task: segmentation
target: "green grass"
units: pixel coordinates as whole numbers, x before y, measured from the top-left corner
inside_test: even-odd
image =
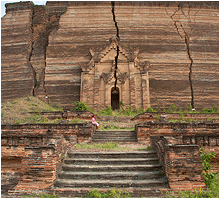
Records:
[[[86,121],[76,118],[72,120],[70,120],[70,122],[71,124],[76,123],[84,123]]]
[[[109,124],[105,125],[107,124],[100,125],[99,130],[104,131],[114,130],[112,131],[117,130],[124,131],[122,130],[126,131],[127,130],[134,131],[135,129],[134,125],[133,127],[125,127],[127,128],[123,127],[117,126],[117,123],[110,125]]]
[[[60,103],[56,104],[52,103],[50,99],[48,104],[42,101],[36,97],[30,96],[21,98],[15,99],[2,104],[1,113],[1,121],[3,125],[3,123],[12,124],[35,123],[54,123],[58,124],[60,121],[60,119],[50,120],[41,116],[40,113],[43,112],[61,111],[63,110],[60,105]],[[120,109],[113,111],[110,105],[106,107],[101,110],[95,110],[82,102],[75,102],[73,110],[86,110],[98,115],[99,116],[115,116],[117,121],[117,117],[121,116],[125,116],[134,117],[139,114],[140,114],[146,111],[144,109],[135,109],[130,106],[126,107],[124,105],[121,101],[120,104]],[[192,111],[191,107],[185,107],[184,109],[178,108],[174,105],[172,105],[167,109],[163,104],[163,111],[166,113],[180,113],[180,119],[176,120],[171,119],[169,122],[178,122],[183,121],[187,122],[191,122],[194,120],[184,120],[183,113],[200,113],[197,111]],[[112,125],[104,126],[106,125],[100,126],[100,130],[124,130],[117,125],[110,124]],[[219,107],[214,104],[214,107],[202,110],[201,113],[219,113]],[[154,109],[150,107],[146,110],[148,112],[156,112],[161,110],[159,109]],[[69,122],[72,123],[81,123],[85,121],[81,120],[75,119]],[[161,120],[159,115],[155,117],[157,121]],[[213,121],[210,116],[207,121]],[[133,126],[132,128],[127,128],[127,130],[134,130]],[[36,112],[36,114],[30,114],[30,112]],[[219,118],[212,118],[217,119]]]
[[[99,143],[85,144],[77,143],[76,146],[77,149],[98,149],[113,150],[149,150],[152,149],[148,146],[147,148],[134,149],[130,147],[122,147],[118,145],[118,143],[111,142],[108,142],[104,143]]]
[[[96,189],[89,191],[86,197],[87,198],[131,198],[131,196],[129,192],[129,191],[122,192],[121,190],[117,190],[113,189],[108,190],[105,194],[105,192],[100,192]]]
[[[45,193],[47,194],[33,194],[25,196],[22,197],[24,198],[59,198],[59,196],[54,194],[50,194],[52,195]]]
[[[1,120],[2,123],[16,124],[29,123],[45,123],[50,121],[43,117],[41,119],[40,113],[43,112],[61,111],[63,110],[60,106],[56,105],[50,105],[42,101],[36,97],[30,96],[26,96],[28,97],[19,98],[15,100],[8,101],[4,103],[2,103],[1,114],[2,117]],[[30,112],[36,112],[36,114],[30,114]]]

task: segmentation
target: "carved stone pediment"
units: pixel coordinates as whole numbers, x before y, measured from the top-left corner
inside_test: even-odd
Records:
[[[101,75],[101,79],[102,77],[106,85],[114,76],[114,72],[112,71],[108,73],[104,73],[104,71]]]
[[[110,43],[102,48],[103,49],[98,49],[90,48],[90,53],[92,57],[89,63],[81,65],[82,71],[86,71],[91,70],[95,63],[100,63],[103,58],[114,49],[115,53],[117,52],[117,46],[119,46],[119,59],[122,54],[124,58],[125,57],[127,61],[131,62],[135,62],[136,59],[137,61],[137,57],[139,52],[139,48],[137,46],[136,48],[130,47],[126,47],[126,45],[122,45],[117,39],[113,38],[112,37],[109,41]],[[108,61],[112,61],[114,60],[110,60]],[[113,57],[115,57],[114,55]]]
[[[103,72],[100,77],[103,78],[103,79],[106,84],[111,81],[111,80],[114,76],[115,70],[113,67],[112,69],[109,73],[105,73]],[[117,79],[123,83],[121,84],[124,84],[126,79],[127,79],[128,75],[128,74],[127,72],[121,73],[119,69],[117,69],[116,72]]]

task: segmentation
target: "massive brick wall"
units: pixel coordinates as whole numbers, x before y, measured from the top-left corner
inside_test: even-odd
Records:
[[[218,104],[218,28],[219,30],[218,3],[213,5],[211,1],[209,5],[204,2],[116,2],[115,9],[115,14],[119,29],[121,42],[130,46],[139,46],[140,50],[139,56],[152,64],[149,70],[151,107],[162,107],[163,102],[166,106],[169,104],[175,104],[184,107],[185,105],[189,106],[191,99],[191,91],[189,81],[190,63],[193,62],[192,67],[192,77],[195,106],[209,106],[215,103]],[[185,38],[188,38],[188,44],[186,43]]]
[[[2,100],[8,100],[19,97],[26,96],[31,94],[34,86],[34,76],[32,68],[30,64],[31,41],[32,33],[31,29],[32,21],[32,7],[30,2],[21,2],[23,3],[7,4],[6,9],[7,14],[1,18],[1,92]]]
[[[113,11],[111,2],[61,2],[48,1],[45,16],[40,15],[45,12],[37,8],[31,8],[30,3],[8,4],[7,14],[2,19],[2,44],[3,48],[2,55],[2,92],[3,100],[29,94],[34,90],[36,95],[45,100],[46,95],[56,104],[59,100],[64,107],[71,107],[73,102],[80,100],[80,80],[81,66],[88,63],[91,59],[89,52],[90,48],[99,49],[108,44],[109,38],[120,38],[120,43],[130,49],[139,46],[139,60],[150,62],[149,73],[150,101],[152,107],[170,106],[171,103],[181,107],[190,106],[193,97],[194,106],[206,108],[218,103],[218,83],[219,79],[218,60],[219,54],[218,50],[219,36],[219,2],[115,2]],[[40,54],[37,42],[38,38],[46,44]],[[18,6],[26,4],[25,9]],[[38,59],[42,59],[45,50],[44,61]],[[29,61],[35,65],[30,67]],[[54,19],[55,25],[50,26]],[[38,70],[31,71],[36,66]],[[46,26],[47,34],[43,31]],[[15,39],[14,34],[20,36]],[[39,18],[43,19],[37,24]],[[33,39],[30,45],[29,39]]]
[[[60,99],[62,104],[69,106],[75,101],[80,101],[81,69],[82,64],[86,64],[91,60],[89,49],[92,48],[102,47],[107,44],[110,38],[116,35],[116,30],[114,26],[111,10],[111,2],[47,2],[47,7],[52,8],[55,6],[67,6],[67,11],[60,19],[60,24],[59,29],[51,34],[49,38],[49,44],[47,50],[47,57],[46,61],[47,65],[45,73],[46,89],[48,95],[52,102]]]

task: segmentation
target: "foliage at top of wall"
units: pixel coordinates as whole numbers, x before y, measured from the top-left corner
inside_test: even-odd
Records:
[[[163,103],[163,107],[161,110],[160,108],[154,109],[150,107],[145,111],[150,112],[156,112],[173,113],[219,113],[219,107],[216,105],[213,106],[215,107],[203,109],[200,111],[192,110],[192,108],[187,106],[186,104],[185,108],[179,108],[174,105],[174,104],[169,107],[170,108],[165,108],[165,106]]]

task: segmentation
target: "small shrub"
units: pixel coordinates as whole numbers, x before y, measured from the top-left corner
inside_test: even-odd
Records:
[[[146,111],[147,112],[153,112],[154,111],[153,108],[149,107]]]
[[[83,102],[76,102],[75,101],[73,110],[79,110],[83,111],[87,110],[87,107],[85,103]]]
[[[212,121],[213,119],[214,118],[210,117],[206,120],[208,121]]]
[[[149,146],[148,145],[147,150],[151,150],[151,147]]]
[[[184,117],[182,112],[179,113],[179,114],[181,118],[181,120],[184,120]]]
[[[216,105],[214,108],[204,109],[202,109],[201,113],[219,113],[219,109]]]
[[[107,106],[107,107],[101,110],[100,115],[111,116],[113,115],[113,111],[111,107],[112,106]]]
[[[205,150],[202,147],[200,150],[200,154],[202,161],[202,168],[204,172],[204,173],[201,174],[203,175],[205,179],[205,183],[208,187],[209,186],[211,182],[215,175],[215,173],[210,173],[210,171],[213,167],[214,166],[210,165],[210,162],[213,157],[215,157],[215,153],[214,152],[208,153],[204,153]]]

